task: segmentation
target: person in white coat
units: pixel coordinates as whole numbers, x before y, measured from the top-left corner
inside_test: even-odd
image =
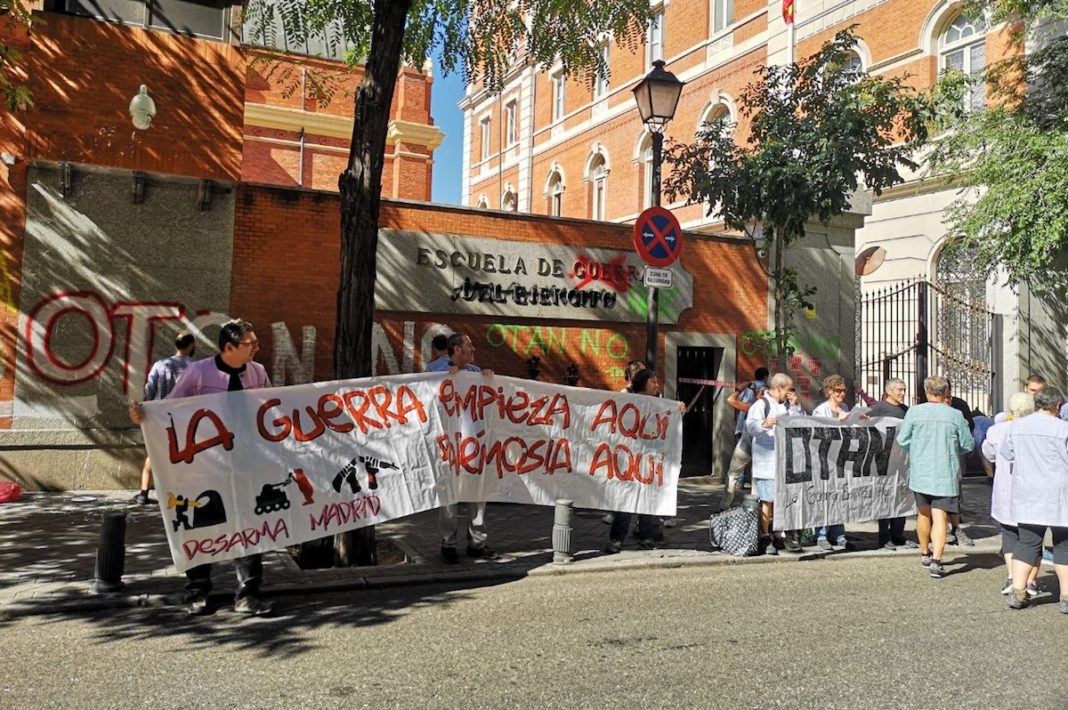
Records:
[[[764,395],[751,406],[747,414],[746,427],[752,439],[752,468],[755,492],[760,502],[760,518],[761,548],[773,553],[775,549],[771,542],[771,526],[775,496],[775,428],[780,416],[804,414],[796,400],[792,377],[782,373],[777,373],[771,377]]]
[[[1060,587],[1059,612],[1068,615],[1068,423],[1058,417],[1064,398],[1059,388],[1048,386],[1035,393],[1035,414],[1013,422],[1003,444],[1004,458],[1013,464],[1011,495],[1011,516],[1017,523],[1019,540],[1013,554],[1013,589],[1009,599],[1009,608],[1020,609],[1027,605],[1026,583],[1032,569],[1040,564],[1043,538],[1048,528],[1053,540],[1053,560]]]

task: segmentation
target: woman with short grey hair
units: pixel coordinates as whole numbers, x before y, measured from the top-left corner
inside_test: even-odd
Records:
[[[1068,615],[1068,423],[1058,417],[1064,398],[1059,389],[1048,386],[1034,394],[1036,413],[1014,422],[1010,428],[1003,447],[1005,460],[1013,463],[1011,494],[1011,516],[1017,522],[1019,540],[1014,551],[1012,566],[1013,589],[1009,599],[1009,608],[1020,609],[1027,605],[1026,582],[1032,570],[1040,564],[1043,537],[1049,528],[1053,539],[1053,560],[1060,587],[1059,612]]]

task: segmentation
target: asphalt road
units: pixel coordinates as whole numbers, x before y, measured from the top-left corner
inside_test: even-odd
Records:
[[[501,707],[844,708],[1015,708],[1058,710],[1068,708],[1063,678],[1068,664],[1068,617],[1057,613],[1055,576],[1044,569],[1040,604],[1020,612],[1008,611],[998,591],[1005,575],[996,556],[973,555],[953,565],[947,578],[930,580],[914,558],[865,559],[570,575],[455,589],[429,586],[277,599],[278,617],[248,620],[222,608],[208,618],[190,619],[177,608],[15,619],[0,624],[0,707],[334,708],[339,707],[497,708]]]

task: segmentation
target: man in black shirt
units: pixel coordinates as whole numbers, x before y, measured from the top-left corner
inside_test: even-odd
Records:
[[[905,404],[906,384],[902,379],[893,378],[887,380],[884,386],[884,398],[870,408],[869,417],[887,417],[904,418],[908,408]],[[878,547],[893,551],[899,546],[914,548],[918,545],[904,536],[905,516],[881,519],[878,522]]]

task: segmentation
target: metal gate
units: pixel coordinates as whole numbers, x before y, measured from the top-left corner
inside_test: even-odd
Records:
[[[914,280],[871,292],[860,298],[857,385],[871,398],[881,399],[886,379],[899,377],[908,384],[912,402],[923,392],[923,381],[928,375],[939,374],[951,380],[953,394],[965,400],[974,409],[979,409],[990,415],[1000,406],[998,380],[999,374],[995,368],[1000,353],[1001,317],[987,310],[985,302],[970,298],[967,290],[952,282],[937,284],[922,280]]]

